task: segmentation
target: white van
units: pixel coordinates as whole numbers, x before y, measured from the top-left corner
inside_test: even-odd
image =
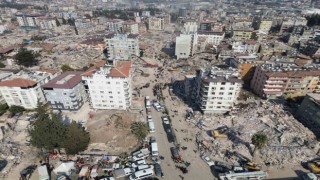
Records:
[[[133,168],[137,168],[139,165],[143,165],[146,164],[146,161],[144,160],[140,160],[135,162],[131,165]]]
[[[152,142],[154,143],[151,143],[151,148],[152,156],[158,156],[159,155],[158,151],[158,147],[156,142]]]
[[[146,108],[149,109],[147,108],[151,108],[150,99],[150,97],[148,96],[146,96],[145,99]]]
[[[150,169],[146,169],[139,171],[138,171],[135,173],[129,176],[129,179],[131,180],[135,180],[144,179],[144,178],[152,176],[154,173],[153,169],[149,168]]]
[[[152,165],[139,165],[137,168],[138,172],[139,171],[146,169],[154,169],[154,166]]]
[[[155,132],[155,128],[154,123],[155,122],[152,121],[148,122],[149,127],[149,131],[150,133],[154,133]]]

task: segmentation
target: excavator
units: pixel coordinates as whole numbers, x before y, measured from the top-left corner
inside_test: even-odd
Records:
[[[214,138],[226,138],[228,137],[227,133],[228,131],[228,127],[221,127],[219,128],[218,128],[214,130],[212,130],[212,134]]]
[[[316,174],[320,173],[320,160],[313,160],[315,161],[310,161],[307,165],[310,171]]]

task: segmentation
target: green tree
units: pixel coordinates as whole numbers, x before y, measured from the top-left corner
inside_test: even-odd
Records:
[[[61,119],[58,115],[54,114],[48,114],[43,106],[40,106],[37,110],[37,120],[32,123],[31,126],[28,131],[29,132],[30,140],[31,145],[37,148],[49,150],[52,150],[56,148],[62,148],[64,143],[66,131],[67,131],[67,127],[62,123]]]
[[[136,137],[140,143],[145,139],[148,133],[148,127],[146,123],[142,122],[135,122],[131,124],[131,131]]]
[[[0,62],[0,68],[5,68],[6,65],[4,63]]]
[[[63,65],[62,64],[61,69],[63,72],[68,71],[74,71],[76,70],[72,68],[68,65]]]
[[[67,22],[63,17],[62,19],[62,24],[65,25],[67,24]]]
[[[8,109],[8,105],[6,104],[0,104],[0,116],[4,114]]]
[[[9,111],[14,114],[21,113],[25,111],[25,108],[21,106],[12,105],[14,106],[10,106]]]
[[[56,23],[56,24],[58,27],[62,25],[61,24],[57,18],[55,19]]]
[[[78,154],[78,153],[83,151],[87,149],[88,146],[90,141],[90,137],[89,133],[85,131],[83,127],[79,126],[74,120],[68,127],[67,132],[65,137],[64,146],[65,149],[67,154],[70,155]]]
[[[254,134],[251,139],[252,144],[255,146],[253,152],[253,156],[254,156],[257,149],[260,149],[264,147],[268,141],[268,139],[266,135],[265,134],[261,132],[258,132]]]
[[[37,56],[38,58],[39,54],[37,54],[32,51],[30,51],[25,48],[20,48],[17,54],[16,55],[16,62],[19,66],[20,65],[27,67],[33,66],[38,64]]]

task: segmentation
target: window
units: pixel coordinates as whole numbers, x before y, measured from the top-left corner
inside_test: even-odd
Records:
[[[226,83],[225,82],[221,82],[221,85],[225,85]]]
[[[113,101],[110,101],[110,103],[113,103]]]
[[[107,93],[112,94],[112,91],[110,91]]]
[[[217,104],[222,104],[222,102],[217,102]]]
[[[210,94],[215,95],[215,92],[213,92]]]
[[[224,90],[226,88],[222,87],[221,86],[220,90]]]
[[[100,93],[104,93],[104,91],[100,91]]]
[[[213,87],[212,90],[216,90],[216,87]]]
[[[231,85],[235,85],[234,81],[232,84],[231,82]]]
[[[224,92],[219,92],[219,95],[224,95]]]
[[[113,96],[109,96],[109,98],[113,98]]]
[[[234,88],[232,87],[230,88],[228,89],[230,90],[234,90]]]
[[[229,91],[228,95],[232,95],[234,93],[230,92]]]

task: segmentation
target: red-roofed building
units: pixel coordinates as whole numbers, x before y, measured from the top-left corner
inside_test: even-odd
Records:
[[[0,91],[4,99],[9,106],[15,105],[24,107],[26,109],[34,109],[38,107],[38,102],[43,103],[45,102],[45,98],[41,88],[41,84],[42,85],[46,83],[57,75],[54,71],[48,70],[43,71],[37,70],[39,71],[21,71],[15,74],[13,74],[2,79],[0,83]]]
[[[129,108],[131,104],[131,61],[114,61],[114,65],[110,65],[103,61],[99,61],[92,67],[82,74],[82,79],[84,83],[85,89],[87,93],[90,104],[94,109],[122,109],[124,110]]]

